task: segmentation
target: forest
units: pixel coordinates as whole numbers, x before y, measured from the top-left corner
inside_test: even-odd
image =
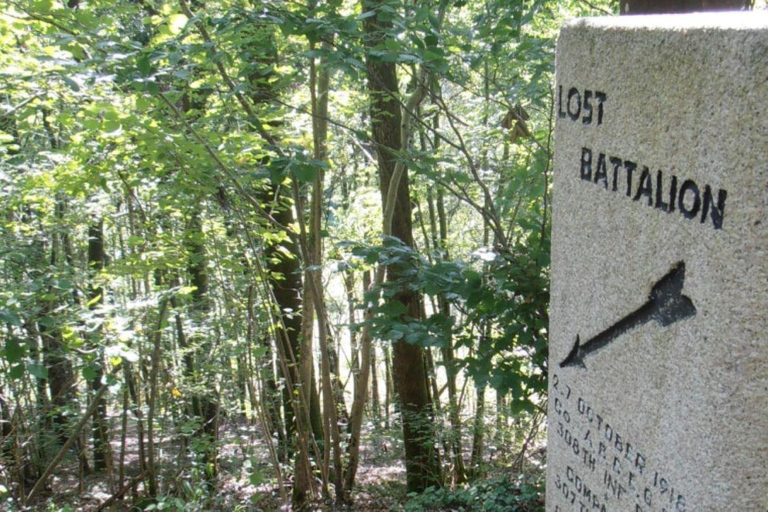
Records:
[[[618,4],[592,0],[3,0],[0,23],[0,509],[12,511],[137,510],[543,510],[552,156],[555,117],[554,52],[559,26],[574,16],[612,15]]]

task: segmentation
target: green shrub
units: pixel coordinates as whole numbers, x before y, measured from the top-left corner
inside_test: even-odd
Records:
[[[523,477],[511,478],[506,476],[489,479],[453,490],[429,488],[423,493],[409,495],[409,500],[405,507],[405,512],[437,511],[448,512],[535,512],[544,511],[544,495],[543,482]]]

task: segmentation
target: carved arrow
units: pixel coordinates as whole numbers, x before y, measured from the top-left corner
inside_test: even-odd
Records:
[[[674,266],[672,270],[653,285],[648,301],[638,309],[629,314],[589,340],[581,344],[578,334],[574,345],[567,357],[560,363],[560,367],[577,366],[585,368],[584,358],[593,353],[605,347],[618,337],[627,332],[653,320],[665,327],[678,321],[691,317],[696,314],[696,309],[689,297],[682,294],[685,275],[685,263],[681,261]]]

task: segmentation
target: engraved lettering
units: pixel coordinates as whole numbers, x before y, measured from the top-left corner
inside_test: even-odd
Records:
[[[613,192],[617,192],[617,185],[618,173],[619,169],[622,165],[622,160],[617,157],[609,157],[610,161],[613,165],[612,185],[611,189]]]
[[[572,87],[568,93],[567,111],[571,120],[577,120],[581,113],[581,95],[576,87]],[[571,107],[575,105],[574,109]]]
[[[592,153],[590,149],[586,148],[582,148],[581,167],[581,179],[587,181],[591,181],[592,173],[591,165],[592,159]]]
[[[593,116],[593,108],[591,102],[592,94],[592,90],[584,90],[584,99],[583,108],[585,113],[582,119],[582,124],[591,124]]]
[[[558,85],[557,90],[558,118],[562,119],[569,118],[573,121],[578,121],[580,118],[583,125],[602,125],[604,116],[604,105],[607,99],[606,93],[587,89],[581,89],[577,87],[571,87],[567,89],[567,97],[564,97],[564,85]]]
[[[715,229],[721,229],[722,225],[727,194],[727,190],[718,190],[718,195],[717,206],[714,206],[712,190],[709,185],[705,185],[702,210],[701,223],[705,223],[707,216],[711,208],[711,217]]]
[[[689,179],[684,181],[680,188],[680,193],[678,197],[678,208],[685,218],[692,219],[696,217],[701,207],[701,200],[698,186],[695,182]]]
[[[597,166],[594,177],[594,182],[602,181],[606,190],[608,187],[607,174],[606,161],[605,154],[600,153],[598,157]]]
[[[597,101],[598,109],[597,125],[601,125],[603,121],[603,105],[607,99],[607,95],[603,92],[595,91],[595,97]]]
[[[634,170],[637,168],[637,164],[628,160],[624,160],[624,166],[626,170],[626,174],[627,178],[626,179],[627,183],[626,194],[627,197],[631,197],[632,183],[632,178]]]
[[[648,206],[652,206],[652,183],[648,166],[644,166],[641,175],[639,179],[639,184],[635,195],[633,198],[634,201],[638,201],[641,196],[646,196],[648,200]]]
[[[625,181],[624,195],[637,202],[667,213],[680,212],[683,218],[691,220],[698,217],[701,224],[709,224],[716,230],[722,229],[724,225],[728,192],[724,189],[715,189],[709,184],[701,186],[692,179],[684,179],[679,186],[680,179],[675,175],[666,176],[662,169],[657,170],[654,179],[648,166],[643,166],[638,177],[634,171],[639,167],[636,162],[600,152],[593,152],[592,148],[582,147],[580,161],[580,179],[593,183],[613,192],[618,192],[622,173]],[[609,178],[608,161],[613,168]],[[596,167],[593,174],[593,161]]]

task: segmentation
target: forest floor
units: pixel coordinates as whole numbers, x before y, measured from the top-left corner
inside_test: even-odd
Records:
[[[159,484],[162,495],[154,505],[140,497],[144,494],[143,484],[136,479],[139,474],[139,453],[136,432],[125,437],[123,496],[114,500],[118,484],[110,485],[107,473],[80,475],[76,451],[72,450],[51,477],[45,492],[26,508],[20,509],[5,502],[8,511],[19,510],[62,512],[80,512],[159,510],[182,511],[233,511],[274,512],[291,510],[285,499],[290,497],[290,486],[286,487],[281,495],[267,446],[259,429],[245,424],[229,424],[221,427],[222,443],[219,456],[220,467],[216,492],[205,495],[206,478],[199,472],[190,472],[189,450],[178,439],[160,438],[157,443],[160,478]],[[406,490],[404,465],[402,461],[402,445],[397,430],[370,432],[370,426],[361,446],[360,463],[354,495],[354,506],[348,509],[318,503],[314,511],[350,510],[361,511],[392,511],[415,510],[407,505],[410,499]],[[503,462],[504,454],[498,453],[496,461],[489,466],[488,474],[497,476],[508,473]],[[122,443],[119,438],[112,441],[114,468],[119,467]],[[437,505],[432,510],[471,510],[466,508],[447,508]],[[291,467],[284,467],[284,478],[290,483]],[[119,478],[115,469],[111,479]],[[0,467],[1,475],[7,468]],[[133,478],[136,485],[129,485]]]

